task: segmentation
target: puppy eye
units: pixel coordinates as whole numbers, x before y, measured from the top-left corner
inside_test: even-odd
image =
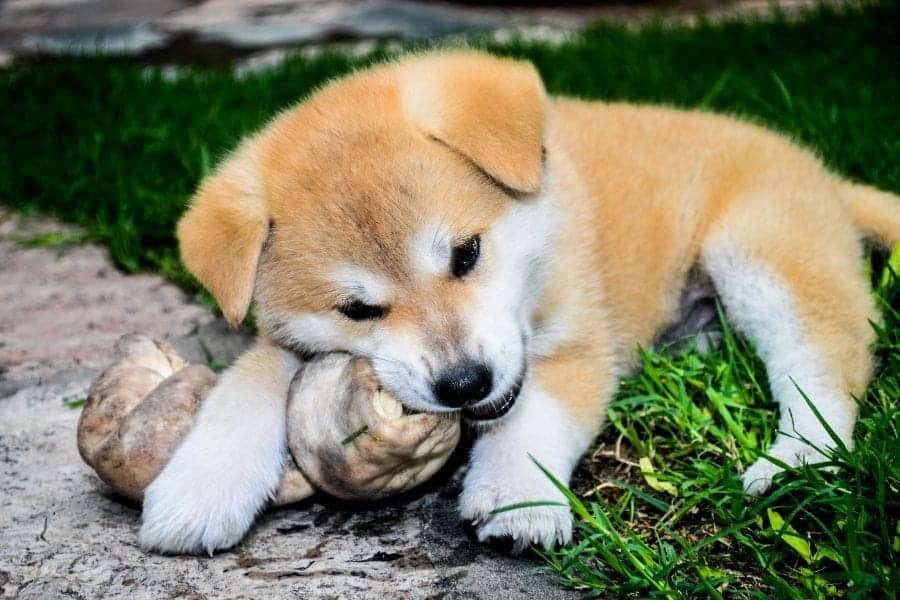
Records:
[[[355,321],[360,321],[377,319],[382,317],[386,314],[387,310],[384,306],[368,304],[356,299],[337,306],[337,309],[348,318]]]
[[[469,273],[475,266],[479,257],[480,249],[480,237],[476,234],[458,246],[454,247],[452,251],[451,262],[451,268],[452,274],[459,279]]]

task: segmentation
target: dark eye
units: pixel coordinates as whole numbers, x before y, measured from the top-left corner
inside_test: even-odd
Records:
[[[367,304],[359,300],[354,299],[338,306],[338,310],[348,318],[355,321],[371,320],[383,317],[388,310],[383,306]]]
[[[451,259],[451,269],[452,273],[455,277],[460,278],[466,275],[473,269],[477,262],[480,250],[480,237],[476,234],[461,244],[453,248]]]

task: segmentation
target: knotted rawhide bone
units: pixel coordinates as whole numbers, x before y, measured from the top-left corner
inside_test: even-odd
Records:
[[[329,354],[305,365],[292,384],[288,408],[288,436],[291,453],[300,469],[318,488],[332,495],[347,499],[378,499],[405,491],[427,480],[446,462],[459,441],[460,430],[458,418],[430,413],[406,414],[400,402],[380,388],[368,361],[341,354]]]
[[[293,380],[287,404],[288,441],[291,455],[273,503],[286,504],[307,498],[318,489],[343,499],[375,499],[406,491],[430,478],[448,460],[459,440],[458,420],[427,413],[406,414],[399,402],[380,388],[367,361],[336,353],[305,362]],[[187,363],[170,345],[136,333],[120,337],[115,346],[115,362],[92,383],[78,426],[78,447],[83,458],[113,490],[140,503],[145,489],[158,474],[192,426],[202,401],[216,382],[216,374],[204,365]]]

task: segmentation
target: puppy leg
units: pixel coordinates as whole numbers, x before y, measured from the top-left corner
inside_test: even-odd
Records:
[[[850,448],[857,410],[853,397],[864,393],[871,374],[871,353],[869,347],[875,337],[868,321],[877,318],[862,269],[857,243],[852,235],[842,236],[840,231],[821,236],[822,244],[811,247],[803,242],[799,225],[791,236],[776,236],[767,240],[739,225],[704,249],[704,263],[715,283],[729,318],[736,328],[752,340],[765,364],[773,396],[780,406],[779,434],[768,451],[769,455],[791,466],[825,459],[815,448],[834,448],[835,442],[804,399],[804,393],[842,442]],[[744,488],[748,493],[759,494],[767,490],[781,467],[761,456],[743,475]]]
[[[258,513],[279,483],[286,454],[286,402],[289,385],[299,365],[294,354],[260,340],[255,347],[246,353],[222,375],[203,403],[193,427],[160,474],[145,491],[140,542],[144,549],[168,553],[209,553],[232,546],[244,536]]]
[[[502,421],[481,434],[472,451],[470,468],[465,478],[460,499],[460,515],[475,526],[480,542],[492,538],[512,538],[514,552],[520,552],[532,543],[549,547],[555,542],[569,542],[572,534],[572,522],[567,500],[531,459],[529,455],[566,485],[574,468],[599,431],[611,391],[604,381],[604,374],[612,374],[602,361],[575,356],[571,357],[560,356],[539,362],[529,375],[516,406]],[[514,504],[542,501],[556,502],[559,506],[536,506],[497,512]]]

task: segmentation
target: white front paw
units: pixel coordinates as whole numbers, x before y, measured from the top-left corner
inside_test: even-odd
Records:
[[[470,474],[466,479],[460,499],[459,511],[463,519],[471,521],[476,530],[479,541],[484,542],[492,538],[512,538],[512,552],[519,553],[533,544],[548,549],[556,543],[568,543],[572,537],[572,519],[570,509],[564,497],[547,479],[545,483],[536,479],[543,474],[517,481],[500,478],[489,479],[474,477]],[[552,502],[560,505],[533,506],[500,510],[518,504],[532,502]]]
[[[139,538],[140,544],[145,550],[175,554],[187,553],[194,554],[205,552],[211,555],[216,551],[229,548],[238,543],[248,531],[267,498],[267,490],[252,489],[248,482],[229,481],[227,471],[191,468],[172,461],[145,491],[142,520]]]
[[[283,473],[287,447],[285,418],[287,393],[299,363],[294,355],[262,340],[225,372],[203,401],[193,427],[172,456],[168,464],[145,491],[140,543],[144,549],[168,553],[211,553],[237,544],[250,528],[255,517],[275,491]]]

